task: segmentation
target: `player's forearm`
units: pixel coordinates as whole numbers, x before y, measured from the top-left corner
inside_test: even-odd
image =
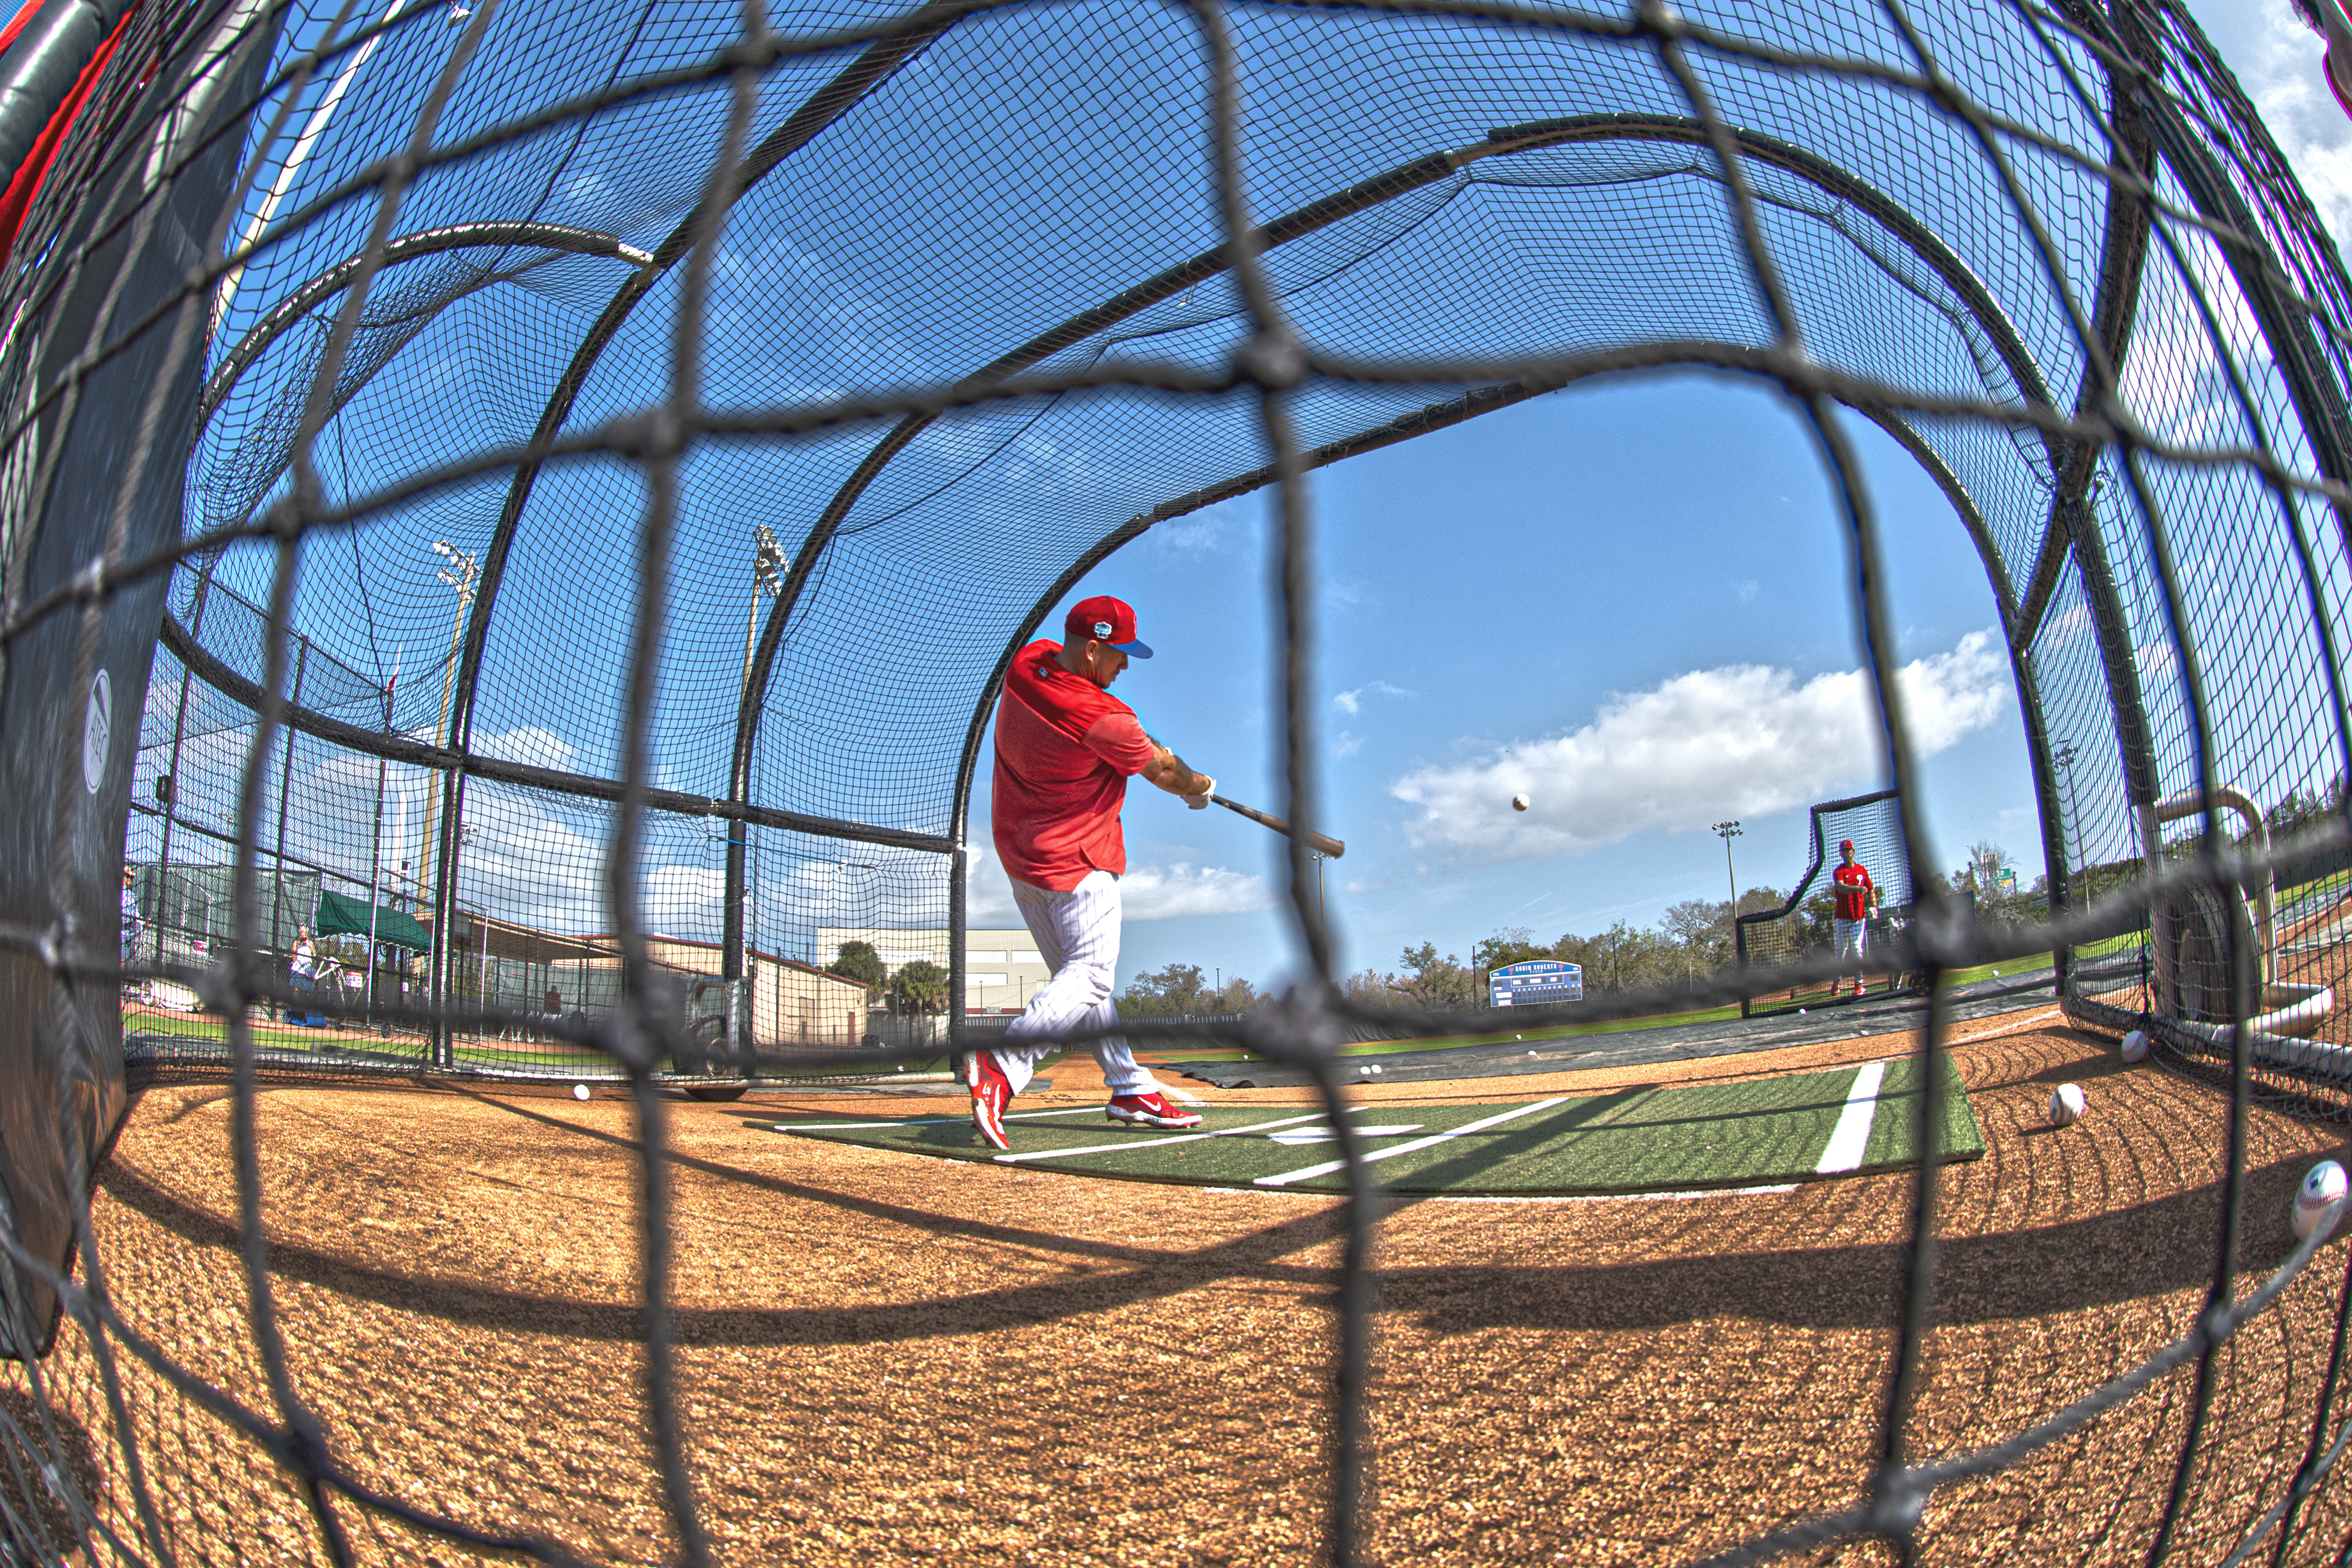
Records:
[[[1158,752],[1152,762],[1144,768],[1143,775],[1147,780],[1168,793],[1182,797],[1192,797],[1208,794],[1213,787],[1213,780],[1187,765],[1170,750],[1154,742]]]

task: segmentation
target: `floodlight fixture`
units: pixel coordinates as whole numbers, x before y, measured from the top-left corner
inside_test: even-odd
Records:
[[[1733,917],[1737,920],[1738,900],[1731,843],[1732,838],[1741,835],[1743,831],[1739,820],[1734,819],[1712,824],[1712,830],[1724,839],[1726,847],[1727,881],[1730,891],[1730,906]]]

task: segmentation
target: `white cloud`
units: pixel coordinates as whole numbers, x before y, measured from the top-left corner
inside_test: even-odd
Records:
[[[2352,237],[2352,125],[2326,86],[2324,71],[2325,40],[2304,25],[2289,0],[2231,0],[2226,4],[2196,5],[2200,19],[2222,51],[2324,220],[2340,240]]]
[[[641,883],[642,903],[656,923],[695,918],[723,901],[725,875],[722,868],[674,864],[651,868],[645,874]]]
[[[1262,504],[1245,497],[1216,503],[1209,507],[1155,525],[1145,537],[1160,547],[1187,556],[1202,556],[1221,553],[1232,546],[1250,542],[1255,534],[1255,521]]]
[[[1163,867],[1131,865],[1121,883],[1123,918],[1129,921],[1149,921],[1186,916],[1238,913],[1271,907],[1274,896],[1265,878],[1176,860]],[[992,848],[975,847],[968,895],[968,921],[973,927],[1018,927],[1023,923],[1009,881]]]
[[[514,763],[559,769],[565,767],[577,753],[574,746],[552,731],[541,726],[524,726],[478,738],[472,748],[479,754]]]
[[[1762,666],[1731,666],[1678,675],[1646,691],[1612,696],[1592,722],[1562,736],[1516,742],[1468,762],[1423,769],[1391,784],[1391,794],[1423,809],[1407,831],[1415,847],[1463,863],[1538,859],[1613,844],[1643,830],[1688,831],[1724,816],[1761,816],[1817,800],[1878,772],[1881,763],[1875,708],[1864,671],[1822,674],[1801,684],[1790,671]],[[1903,666],[1898,679],[1916,755],[1933,755],[1994,722],[2014,701],[1997,633],[1971,632],[1951,650]],[[1516,813],[1509,803],[1517,792],[1531,796],[1531,809]]]
[[[1355,689],[1336,693],[1332,699],[1334,707],[1342,713],[1355,715],[1360,711],[1363,695],[1367,693],[1400,699],[1411,699],[1414,693],[1381,680],[1375,679]]]
[[[1173,862],[1165,868],[1131,866],[1121,882],[1123,915],[1129,921],[1148,921],[1189,916],[1239,913],[1270,907],[1273,896],[1265,878],[1220,868],[1196,867],[1185,862]]]

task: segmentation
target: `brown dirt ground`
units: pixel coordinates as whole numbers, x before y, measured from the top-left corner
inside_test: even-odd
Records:
[[[680,1398],[702,1510],[720,1563],[1248,1563],[1312,1560],[1323,1506],[1339,1205],[1318,1196],[1214,1193],[950,1163],[774,1136],[748,1121],[819,1109],[918,1112],[958,1100],[765,1095],[732,1105],[672,1104]],[[1419,1202],[1381,1219],[1368,1561],[1601,1563],[1694,1559],[1794,1516],[1850,1503],[1869,1467],[1892,1341],[1911,1178],[1896,1175],[1810,1184],[1790,1194],[1675,1201]],[[257,1104],[275,1289],[299,1389],[362,1482],[485,1529],[540,1531],[592,1560],[644,1563],[675,1557],[641,1416],[633,1111],[621,1097],[404,1086],[268,1089]],[[1990,1151],[1946,1175],[1938,1310],[1914,1441],[1927,1455],[1993,1442],[2135,1363],[2189,1323],[2211,1268],[2226,1104],[2214,1091],[2116,1057],[2046,1012],[1975,1024],[1954,1040]],[[236,1245],[226,1088],[171,1083],[146,1091],[100,1175],[93,1210],[108,1284],[129,1322],[254,1408],[268,1407]],[[1940,1493],[1927,1516],[1924,1562],[2129,1562],[2144,1557],[2184,1428],[2189,1373],[2001,1476]],[[2178,1563],[2218,1562],[2301,1462],[2346,1265],[2335,1248],[2220,1357],[2211,1461],[2198,1469]],[[263,1453],[125,1359],[125,1399],[180,1563],[324,1562],[297,1489]],[[1900,1052],[1896,1037],[1663,1068],[1362,1089],[1377,1100],[1431,1101],[1776,1073]],[[2257,1112],[2246,1263],[2258,1276],[2290,1250],[2289,1200],[2312,1159],[2342,1151],[2339,1131]],[[130,1495],[89,1346],[69,1324],[44,1373],[111,1519],[131,1534]],[[337,1510],[367,1563],[458,1563],[478,1558],[344,1502]],[[2306,1512],[2291,1559],[2330,1560],[2352,1523],[2341,1482]],[[2063,1133],[2042,1122],[2053,1084],[2085,1082],[2093,1112]],[[1101,1091],[1090,1068],[1066,1062],[1042,1100],[1083,1103]],[[1883,1547],[1850,1547],[1819,1560],[1892,1562]],[[1215,1098],[1278,1104],[1304,1095],[1242,1090]]]

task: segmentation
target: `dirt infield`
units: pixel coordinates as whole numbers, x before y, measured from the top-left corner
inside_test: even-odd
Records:
[[[908,1105],[890,1099],[772,1095],[672,1109],[682,1403],[698,1490],[720,1562],[1254,1563],[1308,1561],[1320,1518],[1338,1205],[1326,1197],[1165,1189],[783,1139],[744,1124],[794,1110]],[[1851,1502],[1870,1464],[1904,1254],[1907,1175],[1812,1183],[1790,1194],[1680,1201],[1422,1202],[1381,1220],[1370,1561],[1625,1563],[1693,1559],[1793,1515]],[[274,1088],[259,1097],[267,1216],[296,1380],[341,1458],[365,1483],[482,1527],[540,1531],[593,1560],[659,1563],[673,1554],[640,1417],[635,1158],[625,1100],[437,1088]],[[1924,1454],[1992,1442],[2135,1363],[2186,1326],[2201,1300],[2216,1231],[2224,1101],[2039,1016],[1973,1026],[1955,1047],[1990,1149],[1948,1175],[1938,1319],[1915,1439]],[[252,1406],[267,1408],[236,1248],[226,1089],[170,1084],[146,1091],[100,1177],[95,1209],[107,1279],[127,1320]],[[2144,1555],[2179,1439],[2190,1374],[2184,1373],[2004,1477],[1949,1489],[1928,1510],[1927,1561],[2126,1562]],[[2214,1426],[2228,1458],[2200,1471],[2179,1563],[2217,1562],[2302,1459],[2346,1264],[2334,1248],[2224,1355]],[[182,1563],[326,1561],[293,1488],[259,1450],[126,1364],[132,1425]],[[2336,1131],[2257,1112],[2246,1262],[2258,1277],[2292,1247],[2287,1205],[2309,1161],[2341,1147]],[[129,1537],[131,1502],[89,1349],[69,1325],[45,1374],[89,1445],[103,1506]],[[1675,1082],[1853,1061],[1903,1048],[1888,1040],[1558,1079],[1560,1089]],[[342,1505],[358,1554],[369,1562],[466,1562],[467,1554]],[[2352,1522],[2342,1485],[2306,1514],[2293,1561],[2331,1559]],[[2042,1122],[2053,1084],[2084,1082],[2092,1114],[2063,1133]],[[1032,1108],[1085,1101],[1099,1086],[1072,1062]],[[1477,1085],[1369,1087],[1379,1100],[1438,1100]],[[1286,1104],[1298,1093],[1248,1090],[1218,1100]]]

